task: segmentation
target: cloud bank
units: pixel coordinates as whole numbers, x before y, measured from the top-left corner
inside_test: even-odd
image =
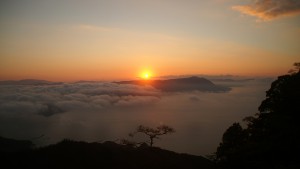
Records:
[[[146,105],[159,100],[159,91],[149,86],[124,85],[120,85],[113,83],[73,83],[68,84],[54,85],[38,86],[18,85],[0,86],[0,113],[31,113],[48,117],[57,114],[73,111],[87,110],[92,111],[100,111],[108,107],[137,106]]]
[[[149,86],[139,86],[126,84],[106,83],[94,83],[90,82],[78,83],[70,83],[51,85],[0,85],[0,135],[4,137],[19,139],[30,139],[43,135],[45,136],[33,142],[38,145],[44,145],[54,143],[66,138],[77,140],[94,141],[100,141],[115,140],[127,137],[129,132],[135,130],[136,126],[141,124],[152,127],[164,124],[170,125],[176,129],[176,133],[167,136],[156,142],[155,145],[160,147],[179,152],[200,155],[205,155],[214,152],[221,140],[223,132],[234,122],[240,121],[246,116],[252,115],[257,112],[257,108],[264,97],[266,90],[270,87],[270,82],[252,80],[248,81],[227,81],[223,84],[234,88],[230,91],[225,93],[197,92],[183,92],[167,93],[161,92]]]
[[[251,4],[249,5],[233,6],[232,9],[239,11],[244,14],[257,17],[260,20],[267,21],[275,19],[281,17],[286,16],[290,16],[299,15],[300,13],[300,1],[298,0],[256,0]]]

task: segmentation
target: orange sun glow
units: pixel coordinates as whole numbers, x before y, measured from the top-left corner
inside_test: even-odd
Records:
[[[151,75],[149,72],[145,72],[141,74],[143,75],[141,77],[146,80],[149,79],[150,79]]]

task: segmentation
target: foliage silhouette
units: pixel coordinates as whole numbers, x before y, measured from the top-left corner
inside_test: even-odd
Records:
[[[222,142],[218,148],[217,151],[216,155],[221,158],[219,159],[222,160],[230,160],[235,154],[237,150],[238,152],[239,147],[244,144],[245,139],[246,135],[246,132],[244,131],[239,123],[235,123],[227,129],[223,135]]]
[[[174,133],[176,131],[173,128],[166,125],[161,125],[155,128],[151,128],[146,126],[140,125],[139,125],[134,133],[129,133],[130,138],[131,137],[133,137],[137,134],[140,133],[144,134],[149,137],[149,145],[152,147],[154,143],[154,139],[158,139],[163,135]]]
[[[237,123],[234,124],[224,133],[222,142],[217,149],[216,156],[216,160],[221,168],[227,168],[296,168],[300,168],[299,160],[300,145],[299,147],[300,137],[300,125],[299,121],[300,113],[300,63],[295,63],[294,65],[297,69],[289,74],[278,77],[278,79],[272,83],[271,88],[266,93],[266,98],[259,107],[259,113],[257,113],[255,117],[247,117],[243,120],[247,123],[247,127],[244,129]]]

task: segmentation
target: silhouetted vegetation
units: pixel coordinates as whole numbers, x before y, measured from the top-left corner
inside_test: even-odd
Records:
[[[134,136],[139,133],[145,134],[148,138],[149,136],[149,140],[148,142],[144,142],[138,143],[133,141],[129,141],[124,139],[122,141],[123,144],[128,145],[133,145],[133,146],[145,143],[147,143],[152,147],[154,143],[154,139],[158,139],[163,135],[174,133],[176,131],[173,128],[166,125],[161,125],[155,128],[151,128],[146,126],[140,125],[139,125],[136,130],[132,133],[129,133],[130,138],[131,137],[135,137]]]
[[[214,168],[214,164],[210,161],[200,156],[196,156],[184,154],[180,154],[155,147],[144,146],[134,147],[117,144],[113,142],[95,143],[90,143],[74,141],[66,139],[56,144],[45,147],[32,149],[24,151],[12,152],[0,152],[1,165],[7,168],[16,168],[45,169],[49,168],[54,169],[61,168],[84,169],[95,168],[116,169],[120,168],[125,169],[165,169],[169,168],[176,169],[210,169]]]
[[[257,168],[255,169],[264,168],[286,168],[300,168],[299,160],[300,158],[300,125],[299,121],[300,113],[300,74],[299,63],[293,64],[296,68],[289,74],[278,77],[278,79],[272,83],[271,88],[266,93],[266,98],[259,107],[259,113],[252,117],[247,117],[243,120],[247,123],[247,127],[244,130],[239,123],[235,123],[227,129],[223,136],[222,142],[217,150],[215,159],[221,168]]]

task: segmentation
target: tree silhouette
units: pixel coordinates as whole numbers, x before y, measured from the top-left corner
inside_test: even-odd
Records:
[[[262,101],[262,102],[258,109],[260,111],[253,117],[247,117],[243,120],[248,124],[246,128],[242,129],[240,125],[236,123],[233,125],[224,133],[222,142],[218,148],[216,154],[216,161],[224,168],[300,168],[300,165],[298,161],[300,157],[300,125],[299,121],[300,117],[300,63],[294,63],[295,70],[286,75],[280,76],[271,84],[271,88],[266,93],[266,99]]]
[[[228,160],[229,157],[230,159],[232,155],[236,154],[236,150],[237,152],[239,148],[244,143],[246,136],[246,132],[244,131],[239,123],[235,123],[227,129],[223,135],[222,142],[219,146],[217,150],[216,156],[223,159],[221,159],[222,160]],[[222,158],[226,158],[224,159]]]
[[[299,72],[300,72],[300,62],[297,62],[292,65],[294,65],[294,69],[292,69],[288,72],[292,74]]]
[[[134,133],[129,133],[129,136],[134,137],[136,134],[141,133],[147,135],[149,138],[149,143],[151,147],[152,147],[154,143],[154,139],[159,139],[160,137],[160,136],[172,133],[176,132],[175,131],[173,128],[166,125],[161,125],[155,128],[151,128],[146,126],[140,125],[139,125]]]

